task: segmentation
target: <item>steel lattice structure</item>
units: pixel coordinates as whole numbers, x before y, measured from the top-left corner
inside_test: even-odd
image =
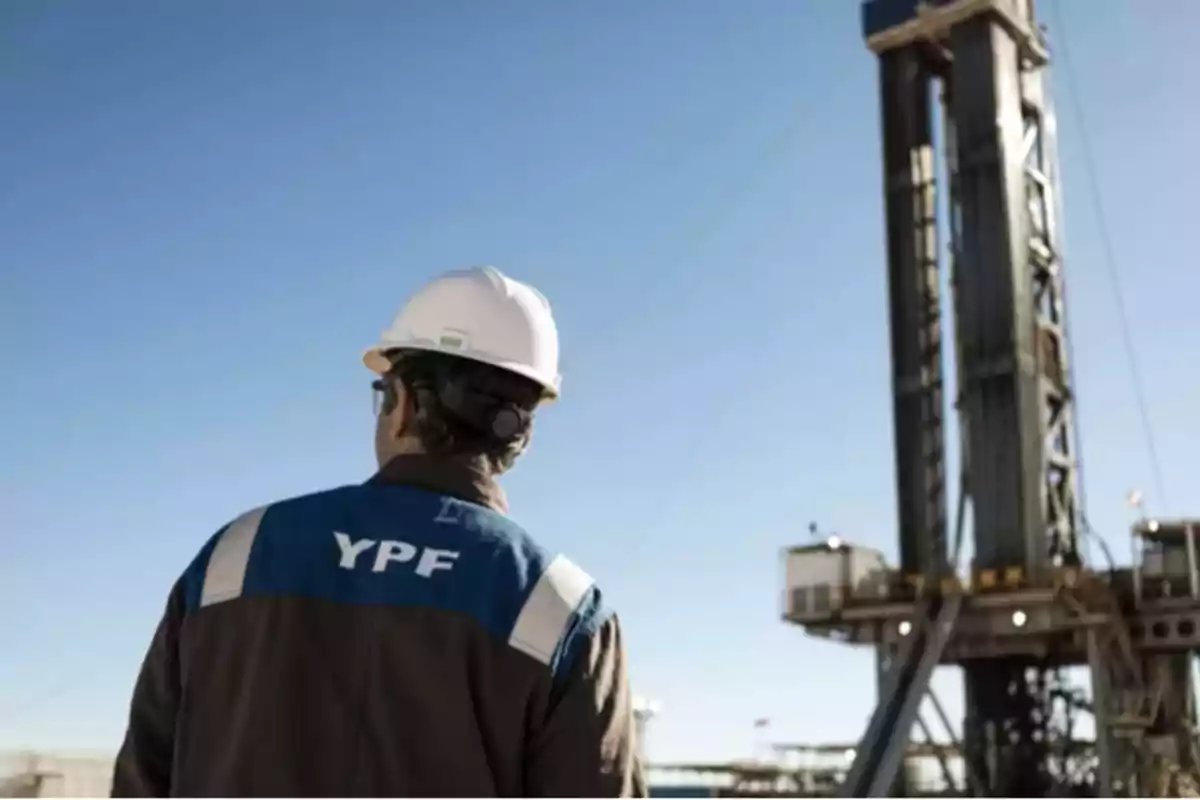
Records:
[[[1148,794],[1157,775],[1193,767],[1195,709],[1190,672],[1191,651],[1200,645],[1200,580],[1192,521],[1140,521],[1133,535],[1142,548],[1129,569],[1090,570],[1081,557],[1082,522],[1065,305],[1054,115],[1045,79],[1050,50],[1034,16],[1033,0],[867,0],[863,6],[863,33],[879,62],[900,564],[892,571],[875,552],[838,543],[789,550],[785,617],[814,633],[874,645],[880,653],[879,702],[841,790],[846,796],[877,796],[904,790],[900,769],[935,667],[946,663],[963,668],[966,696],[960,748],[971,793],[999,796]],[[946,437],[961,441],[961,496],[951,543],[947,496]],[[956,372],[955,420],[946,413],[945,338],[951,316]],[[974,561],[965,580],[957,566],[966,504],[971,509]],[[1096,746],[1082,750],[1075,745],[1078,715],[1095,716]],[[1063,672],[1072,665],[1090,668],[1091,693],[1069,685]],[[942,267],[950,268],[951,298],[942,298]],[[947,266],[938,239],[942,230],[949,234]]]

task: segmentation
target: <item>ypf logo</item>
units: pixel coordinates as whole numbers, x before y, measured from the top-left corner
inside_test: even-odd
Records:
[[[411,569],[416,575],[429,579],[436,571],[452,569],[460,552],[428,547],[420,548],[405,541],[363,539],[355,541],[347,533],[333,532],[340,551],[339,568],[353,571],[358,567],[360,557],[375,548],[371,571],[378,573],[385,572],[391,564],[416,564]]]

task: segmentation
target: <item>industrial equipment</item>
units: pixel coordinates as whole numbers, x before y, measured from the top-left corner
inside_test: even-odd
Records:
[[[964,674],[966,715],[962,727],[963,793],[981,796],[1180,796],[1197,761],[1190,651],[1200,648],[1200,587],[1195,538],[1200,522],[1141,519],[1133,532],[1135,555],[1130,568],[1085,564],[1071,370],[1065,313],[1054,115],[1045,78],[1050,53],[1030,0],[866,0],[861,9],[866,44],[879,57],[900,564],[889,569],[878,554],[840,541],[787,551],[784,618],[815,634],[876,647],[880,661],[879,702],[839,791],[844,796],[879,796],[905,792],[902,763],[935,667],[958,664]],[[949,434],[961,441],[960,499],[949,539],[945,441]],[[942,351],[952,306],[958,425],[947,422]],[[942,301],[939,220],[948,232],[952,303]],[[957,568],[969,503],[974,560],[965,576]],[[1076,730],[1080,714],[1095,716],[1096,742],[1081,745]],[[1090,697],[1068,681],[1068,667],[1090,670]]]

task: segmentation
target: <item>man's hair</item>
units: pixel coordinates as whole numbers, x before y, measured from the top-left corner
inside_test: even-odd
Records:
[[[506,370],[469,359],[425,351],[394,351],[388,354],[392,365],[384,380],[386,393],[394,390],[394,381],[403,385],[414,413],[405,432],[415,436],[428,454],[481,459],[494,475],[509,469],[526,447],[531,436],[532,413],[544,395],[544,389],[534,381]]]

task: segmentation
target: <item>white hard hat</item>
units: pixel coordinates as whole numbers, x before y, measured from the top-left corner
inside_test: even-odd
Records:
[[[557,329],[548,301],[533,287],[507,277],[494,267],[485,266],[452,271],[434,279],[413,295],[401,309],[378,343],[363,355],[363,364],[378,374],[385,374],[392,365],[385,353],[398,348],[442,353],[485,363],[523,376],[541,385],[549,398],[558,397],[561,381],[558,370],[559,348]]]

